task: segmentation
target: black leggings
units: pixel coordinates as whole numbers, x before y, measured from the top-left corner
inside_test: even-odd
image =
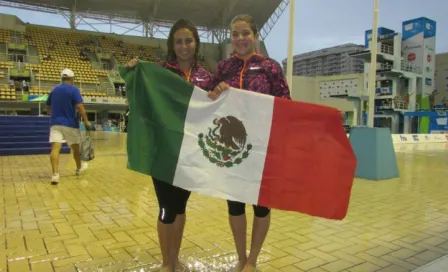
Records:
[[[228,200],[227,202],[228,206],[228,211],[231,216],[239,216],[245,214],[245,204],[240,202],[232,201]],[[256,217],[263,218],[270,214],[270,208],[254,205],[253,204],[254,214]]]
[[[159,221],[165,224],[172,224],[175,220],[177,215],[181,215],[185,213],[187,202],[190,196],[191,192],[171,185],[162,181],[153,178],[153,181],[155,190],[159,205]]]

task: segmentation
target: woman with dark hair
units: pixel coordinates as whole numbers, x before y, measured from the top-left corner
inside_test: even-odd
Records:
[[[252,17],[248,15],[239,15],[234,18],[231,23],[231,43],[234,51],[230,58],[224,60],[218,63],[215,73],[215,88],[213,92],[209,92],[210,99],[216,99],[222,92],[227,90],[231,87],[279,97],[286,99],[291,99],[288,85],[282,69],[279,63],[274,60],[267,57],[263,56],[256,51],[256,42],[259,36],[259,31]],[[250,252],[249,256],[246,255],[246,243],[247,221],[245,213],[245,204],[234,201],[228,201],[228,206],[229,218],[231,229],[233,234],[239,261],[235,270],[244,272],[255,271],[258,257],[265,239],[267,235],[270,224],[270,208],[253,205],[254,215],[252,238]]]
[[[185,190],[153,178],[154,186],[159,205],[159,214],[157,226],[160,246],[163,258],[162,271],[174,271],[175,267],[178,263],[178,257],[181,245],[186,218],[185,213],[186,206],[191,192]],[[160,62],[161,66],[179,75],[189,82],[204,90],[208,91],[213,89],[213,77],[211,73],[198,64],[198,53],[200,45],[200,41],[197,29],[191,22],[181,19],[174,24],[170,31],[167,43],[167,54],[166,61]],[[135,58],[127,64],[128,69],[132,69],[138,62],[138,58]]]

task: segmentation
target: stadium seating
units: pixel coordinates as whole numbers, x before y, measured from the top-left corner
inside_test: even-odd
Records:
[[[96,92],[86,91],[81,88],[80,90],[83,96],[83,97],[94,98],[101,98],[106,97],[106,94],[101,92]],[[29,94],[32,95],[40,95],[49,94],[51,91],[51,89],[45,89],[47,88],[41,89],[39,91],[39,87],[38,86],[34,86],[29,90]]]
[[[128,62],[132,57],[138,56],[142,59],[147,61],[156,62],[160,60],[160,55],[164,52],[157,48],[132,44],[127,44],[119,41],[119,40],[104,36],[104,37],[100,39],[100,42],[103,52],[113,54],[120,64],[124,64]],[[125,54],[122,53],[125,52]]]
[[[12,101],[17,100],[16,94],[15,90],[10,90],[8,85],[6,84],[2,85],[0,85],[0,101]]]
[[[160,48],[125,43],[119,39],[108,36],[102,36],[90,35],[85,32],[67,29],[53,28],[31,25],[26,25],[26,32],[19,35],[24,43],[36,48],[40,64],[30,63],[25,63],[25,69],[32,71],[32,77],[31,88],[29,91],[29,95],[47,94],[60,80],[60,71],[65,68],[71,68],[76,74],[75,85],[80,86],[83,96],[94,98],[105,98],[110,97],[104,91],[98,91],[101,84],[110,84],[109,75],[109,71],[92,68],[91,58],[87,57],[82,57],[80,53],[82,48],[86,49],[91,56],[95,56],[95,52],[107,53],[113,55],[119,64],[126,64],[132,57],[137,56],[146,61],[157,62],[164,58],[165,52]],[[7,61],[0,61],[0,100],[15,100],[21,98],[16,95],[15,90],[9,90],[9,86],[2,87],[2,84],[7,82],[8,77],[7,72],[7,68],[14,68],[14,63]],[[10,42],[12,35],[9,30],[0,29],[0,43],[5,42]],[[210,70],[206,61],[200,61],[205,68]],[[40,92],[38,82],[40,82],[41,87]]]
[[[90,61],[80,59],[80,48],[76,45],[86,40],[88,36],[80,32],[66,29],[56,29],[33,26],[27,26],[26,32],[30,39],[27,44],[36,46],[38,50],[41,65],[34,65],[33,70],[37,71],[38,76],[36,76],[36,80],[55,81],[60,81],[60,71],[65,68],[70,68],[75,72],[76,76],[75,83],[100,84],[98,76],[107,76],[107,71],[97,70],[92,69]],[[92,51],[94,50],[93,45],[89,44],[83,46]],[[55,46],[51,49],[51,43]]]
[[[0,30],[0,42],[6,42],[10,40],[10,32],[9,30],[1,29]]]
[[[14,66],[12,62],[2,61],[4,62],[0,62],[0,69],[4,69],[13,68]]]
[[[121,45],[119,40],[108,37],[101,38],[101,45],[103,50],[108,53],[113,54],[120,64],[126,64],[132,58],[136,56],[143,60],[153,62],[158,62],[163,59],[165,54],[161,48],[156,48],[154,47],[122,43]],[[201,60],[200,63],[202,66],[208,70],[210,70],[209,64],[205,61]],[[125,54],[122,54],[124,50]]]

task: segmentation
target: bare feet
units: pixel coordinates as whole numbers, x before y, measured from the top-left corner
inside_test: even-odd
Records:
[[[257,270],[256,271],[256,266],[251,264],[246,263],[244,267],[241,271],[242,272],[256,272]]]
[[[161,272],[173,272],[174,270],[172,266],[170,265],[165,265],[164,267],[163,265],[160,271]]]
[[[243,269],[245,265],[246,261],[244,260],[245,261],[240,260],[231,270],[233,272],[241,272]]]
[[[176,263],[175,268],[174,266],[175,270],[173,271],[180,272],[184,272],[189,271],[187,267],[182,262],[178,260]]]

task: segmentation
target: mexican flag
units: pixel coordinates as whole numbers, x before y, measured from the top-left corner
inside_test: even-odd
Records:
[[[126,83],[130,112],[127,144],[128,168],[196,193],[218,198],[265,206],[276,209],[294,211],[331,219],[343,219],[347,212],[356,165],[356,159],[340,120],[340,113],[334,108],[287,100],[244,90],[232,89],[224,93],[215,101],[208,99],[206,91],[194,86],[172,72],[151,63],[140,62],[134,69],[127,71],[125,67],[120,67],[120,72]]]

